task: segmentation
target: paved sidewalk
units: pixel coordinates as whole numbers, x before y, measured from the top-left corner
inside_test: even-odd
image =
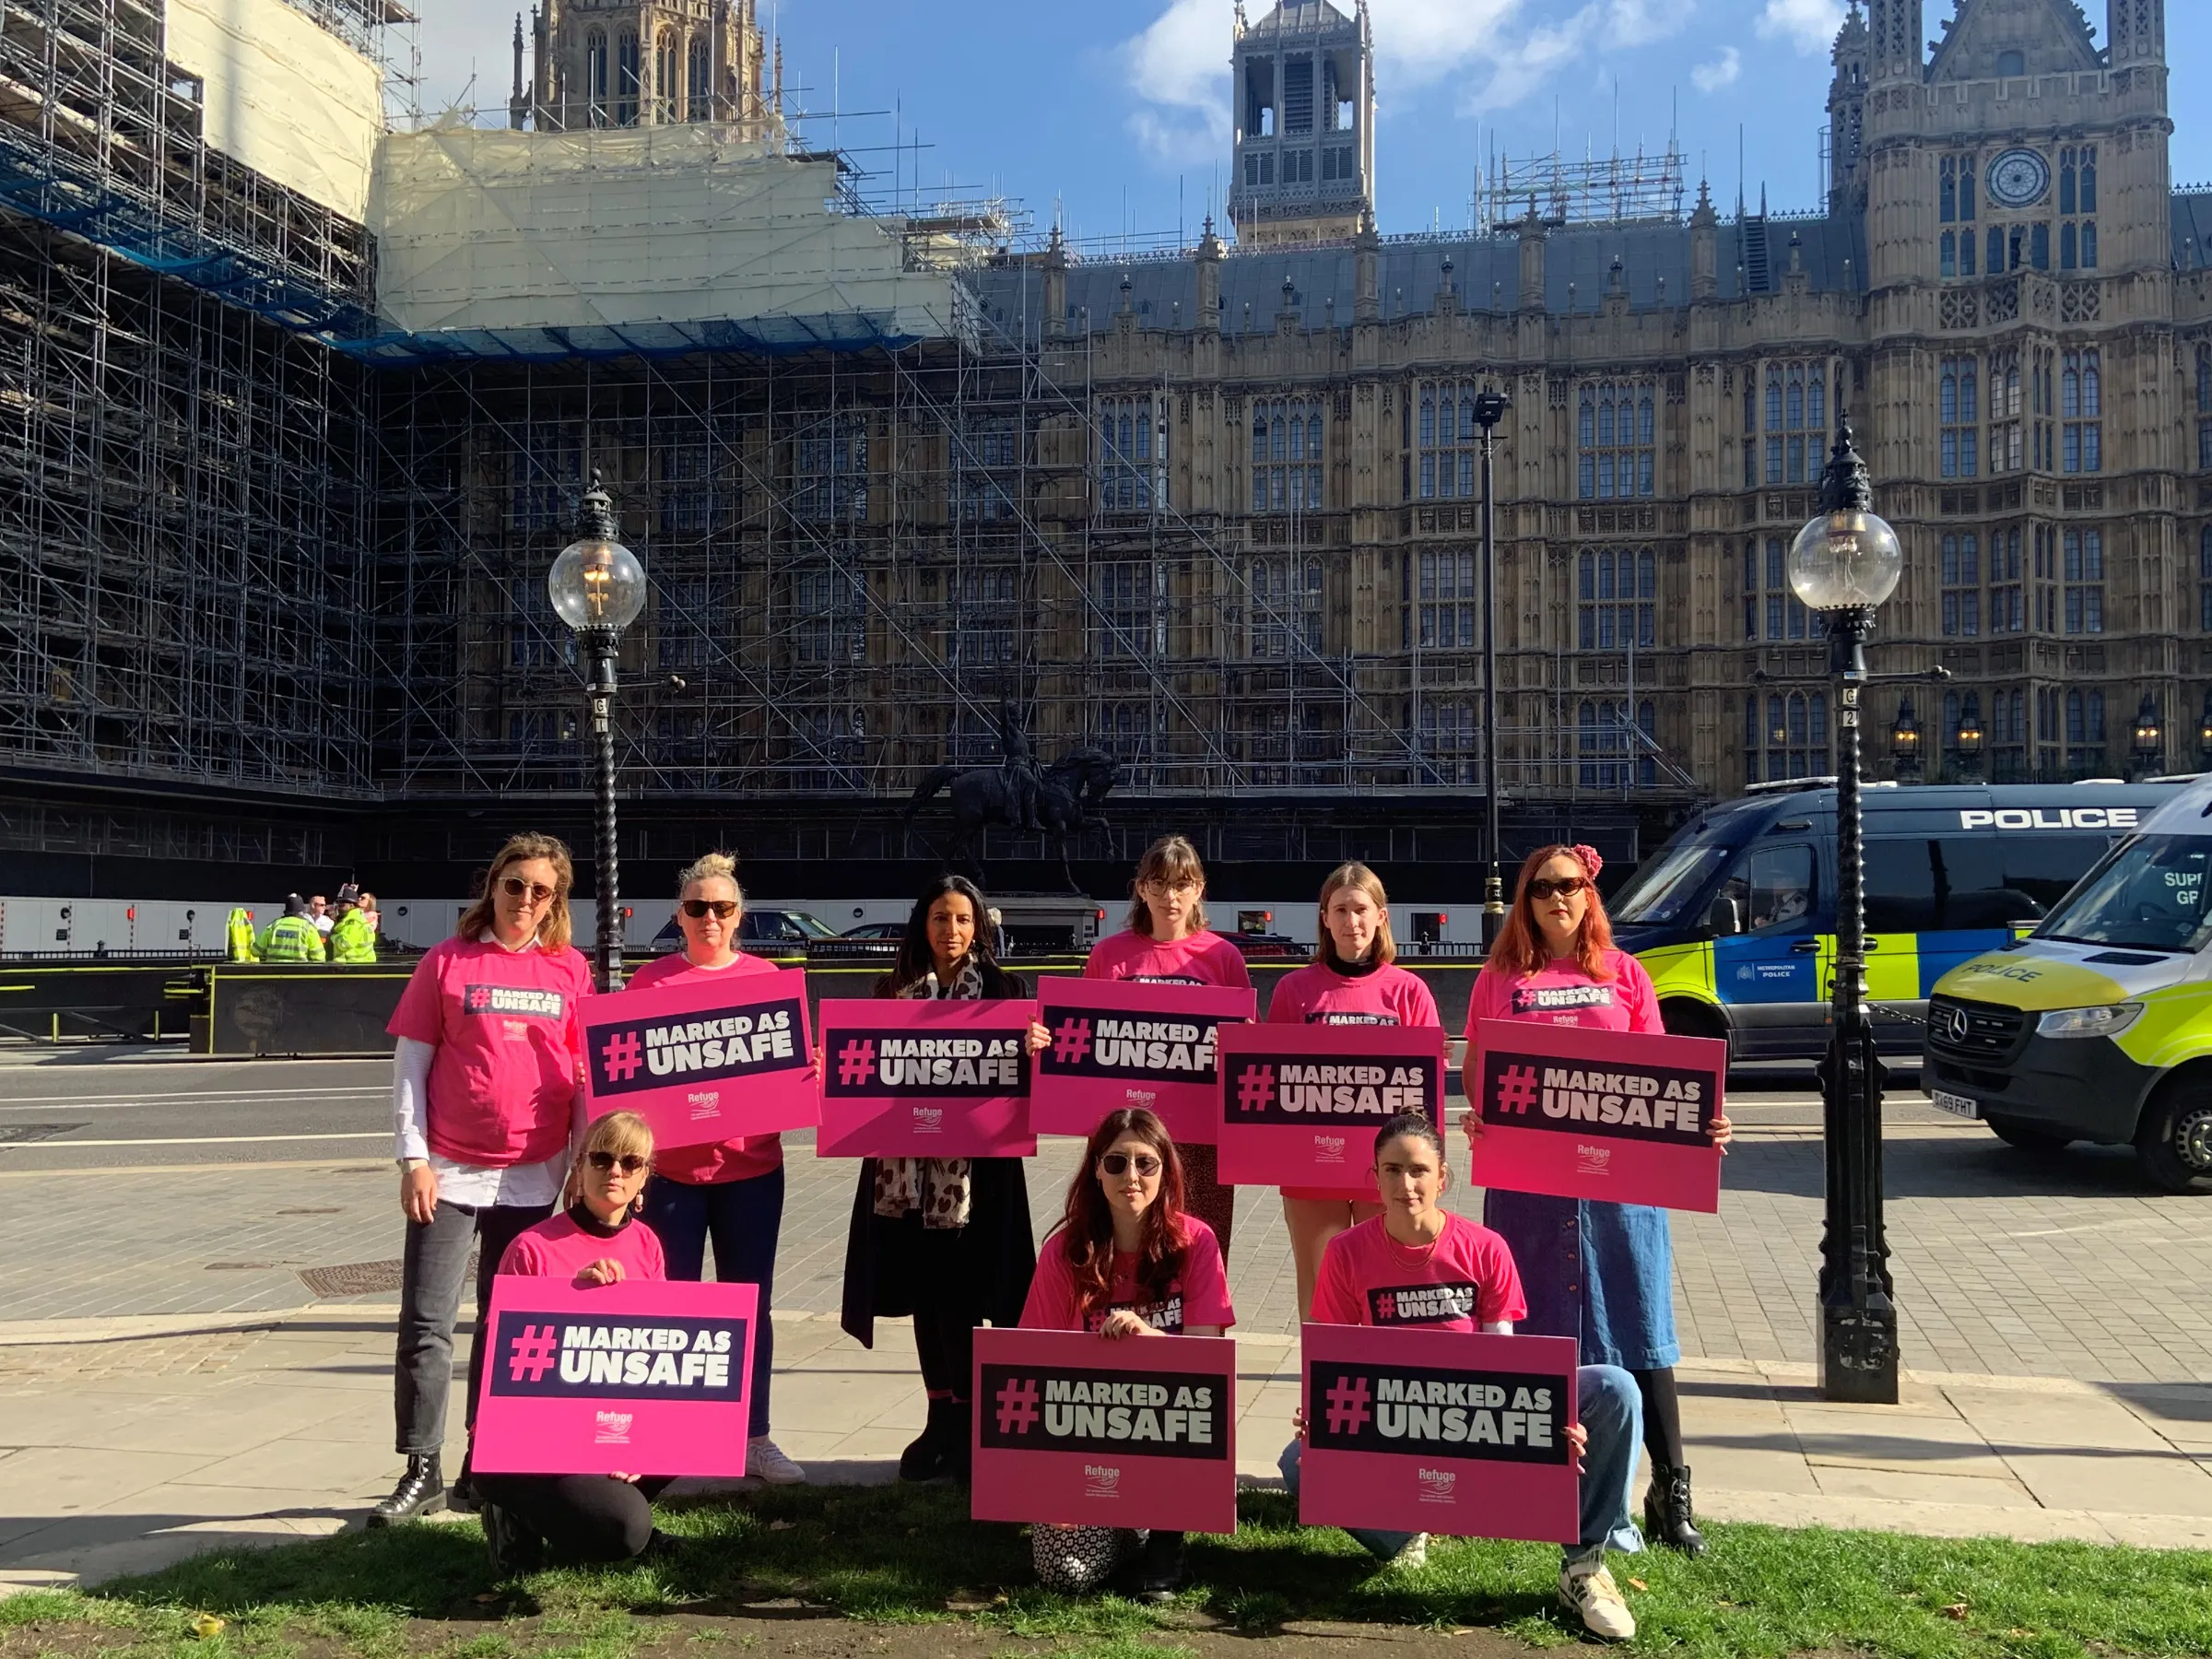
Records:
[[[206,1548],[324,1535],[354,1524],[395,1476],[390,1417],[391,1307],[325,1305],[279,1316],[54,1321],[0,1325],[0,1396],[8,1402],[0,1436],[0,1589],[146,1572]],[[2101,1385],[2067,1380],[1917,1374],[1898,1409],[1829,1406],[1816,1397],[1807,1368],[1728,1359],[1684,1366],[1687,1427],[1702,1512],[1712,1518],[2212,1548],[2212,1385]],[[776,1418],[777,1439],[821,1481],[885,1481],[923,1416],[903,1322],[884,1323],[876,1352],[862,1351],[825,1315],[779,1315]],[[1270,1480],[1297,1394],[1295,1350],[1288,1336],[1261,1334],[1241,1339],[1240,1468],[1249,1479]]]

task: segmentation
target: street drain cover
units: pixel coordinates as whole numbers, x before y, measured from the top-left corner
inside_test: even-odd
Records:
[[[298,1277],[309,1290],[321,1299],[399,1291],[402,1286],[404,1263],[399,1259],[334,1265],[299,1270]]]
[[[0,1145],[33,1143],[71,1132],[85,1125],[81,1124],[0,1124]]]

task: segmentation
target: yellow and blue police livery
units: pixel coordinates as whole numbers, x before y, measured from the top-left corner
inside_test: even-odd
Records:
[[[1619,947],[1636,955],[1651,976],[1669,1030],[1729,1040],[1735,1059],[1816,1058],[1826,1047],[1833,976],[1837,879],[1836,808],[1832,778],[1758,786],[1741,798],[1704,809],[1642,865],[1609,906]],[[1863,797],[1869,994],[1884,1050],[1917,1053],[1928,996],[1944,973],[2037,924],[2094,865],[2174,794],[2171,784],[2086,783],[2037,785],[1868,785]]]

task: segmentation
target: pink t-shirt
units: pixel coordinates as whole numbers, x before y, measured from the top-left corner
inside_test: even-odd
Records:
[[[1617,1031],[1656,1032],[1665,1030],[1653,989],[1646,971],[1633,957],[1617,950],[1606,952],[1604,961],[1614,976],[1610,981],[1592,981],[1571,959],[1555,961],[1535,975],[1512,978],[1488,965],[1479,974],[1470,998],[1466,1040],[1472,1046],[1478,1020],[1508,1018]]]
[[[1147,982],[1183,983],[1239,989],[1250,988],[1252,982],[1243,955],[1236,946],[1214,932],[1203,931],[1176,941],[1163,942],[1130,930],[1099,941],[1091,950],[1083,973],[1086,978]]]
[[[1432,994],[1420,978],[1393,964],[1383,965],[1364,975],[1347,976],[1317,961],[1286,974],[1276,987],[1268,1006],[1267,1023],[1337,1025],[1441,1026],[1441,1017]],[[1339,1188],[1286,1187],[1279,1189],[1283,1197],[1374,1204],[1378,1195],[1371,1183]]]
[[[782,1167],[783,1159],[780,1133],[735,1137],[717,1144],[655,1151],[654,1174],[688,1184],[717,1184],[757,1177]],[[779,971],[773,962],[741,953],[734,962],[716,970],[691,965],[680,950],[646,963],[629,982],[629,988],[708,983]]]
[[[559,1156],[568,1145],[572,1106],[580,1088],[582,1044],[579,1005],[592,989],[586,959],[573,948],[511,950],[482,940],[449,939],[432,947],[418,964],[387,1028],[388,1033],[435,1046],[428,1083],[424,1134],[431,1152],[458,1163],[488,1169],[539,1163]]]
[[[1218,1240],[1206,1223],[1187,1214],[1183,1218],[1185,1239],[1181,1267],[1163,1299],[1152,1300],[1137,1287],[1135,1253],[1117,1252],[1110,1307],[1085,1316],[1077,1305],[1077,1289],[1065,1231],[1052,1235],[1041,1252],[1019,1323],[1022,1328],[1095,1332],[1102,1325],[1106,1312],[1128,1307],[1155,1328],[1177,1335],[1192,1325],[1229,1327],[1235,1324]]]
[[[603,1259],[620,1261],[628,1279],[658,1281],[666,1277],[664,1249],[654,1231],[641,1220],[632,1218],[610,1236],[596,1233],[581,1225],[571,1213],[563,1213],[538,1223],[512,1240],[500,1261],[498,1273],[572,1279],[585,1267]]]
[[[1444,1230],[1432,1245],[1417,1249],[1402,1245],[1389,1236],[1382,1216],[1359,1223],[1329,1241],[1318,1273],[1311,1317],[1314,1324],[1414,1326],[1471,1333],[1482,1324],[1522,1320],[1527,1313],[1520,1278],[1509,1247],[1498,1232],[1447,1212]]]

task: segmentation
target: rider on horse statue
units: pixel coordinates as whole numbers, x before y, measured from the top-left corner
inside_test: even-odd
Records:
[[[1002,701],[997,722],[1002,750],[1002,770],[1011,821],[1018,828],[1041,834],[1045,829],[1038,815],[1040,780],[1033,747],[1010,707]]]

